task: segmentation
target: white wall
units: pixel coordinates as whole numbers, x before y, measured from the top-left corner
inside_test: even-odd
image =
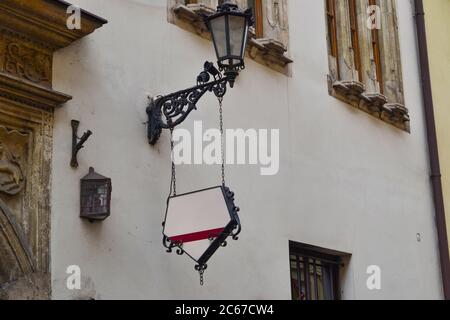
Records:
[[[429,179],[412,11],[409,0],[398,0],[399,17],[406,100],[412,119],[410,135],[328,96],[326,77],[328,71],[323,0],[289,1],[291,55],[294,60],[291,79],[247,59],[247,67],[225,99],[225,122],[229,128],[280,128],[280,173],[272,177],[260,177],[258,167],[228,166],[228,184],[235,190],[243,227],[241,239],[218,251],[208,265],[205,288],[199,287],[197,275],[189,258],[165,253],[161,243],[161,229],[169,183],[169,162],[168,135],[166,131],[156,149],[148,146],[145,128],[147,96],[168,93],[192,85],[205,60],[215,61],[211,43],[166,22],[166,1],[80,0],[74,3],[109,20],[108,24],[88,37],[57,53],[54,64],[54,89],[73,95],[74,99],[56,112],[52,203],[52,259],[53,297],[57,299],[76,298],[191,299],[290,299],[288,240],[292,240],[351,253],[351,261],[343,286],[343,297],[347,299],[442,298],[436,234]],[[91,224],[79,218],[79,179],[87,173],[89,165],[113,180],[112,216],[103,223]],[[178,169],[178,192],[190,191],[218,184],[219,168],[192,166]],[[93,129],[94,134],[79,155],[80,169],[74,170],[69,167],[71,144],[70,119],[81,120],[80,130]],[[191,128],[194,120],[204,120],[204,126],[214,127],[217,122],[217,101],[207,96],[183,126]],[[83,278],[83,291],[68,291],[65,286],[66,267],[75,264],[81,267]],[[369,291],[366,287],[366,267],[374,264],[382,267],[382,291]],[[416,234],[421,233],[422,241],[417,241]]]

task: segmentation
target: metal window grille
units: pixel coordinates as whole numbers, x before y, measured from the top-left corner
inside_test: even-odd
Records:
[[[339,277],[340,269],[342,264],[341,257],[337,256],[327,255],[320,252],[316,253],[310,250],[304,251],[300,249],[291,247],[290,254],[290,272],[292,296],[292,300],[339,300]]]

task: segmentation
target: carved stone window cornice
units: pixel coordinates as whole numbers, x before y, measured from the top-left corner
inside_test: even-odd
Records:
[[[106,20],[86,11],[81,10],[81,17],[82,21],[80,30],[69,30],[66,25],[68,16],[67,9],[71,3],[59,0],[2,0],[0,3],[0,25],[5,26],[28,37],[32,40],[50,48],[54,51],[67,46],[75,41],[88,35],[107,22]]]
[[[0,96],[4,98],[45,109],[58,107],[72,98],[68,95],[52,90],[52,74],[53,54],[56,50],[66,47],[75,41],[88,35],[107,22],[103,19],[81,9],[81,28],[70,30],[67,25],[69,3],[59,0],[1,0],[0,5]]]

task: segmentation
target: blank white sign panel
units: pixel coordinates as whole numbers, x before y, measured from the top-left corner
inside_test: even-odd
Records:
[[[197,261],[202,256],[211,244],[210,238],[216,238],[231,221],[230,214],[221,187],[211,189],[207,190],[175,197],[169,199],[164,234],[173,242],[178,243],[182,243],[183,250]]]

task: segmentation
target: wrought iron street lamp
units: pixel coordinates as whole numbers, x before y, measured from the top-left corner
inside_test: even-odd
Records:
[[[217,57],[218,69],[210,62],[204,63],[204,69],[197,78],[197,86],[170,94],[165,96],[161,96],[151,101],[150,105],[147,109],[148,119],[148,138],[150,144],[155,145],[159,139],[162,129],[172,129],[181,124],[194,109],[196,109],[196,105],[206,92],[212,92],[219,98],[223,98],[227,89],[227,82],[232,89],[240,70],[245,69],[244,59],[246,46],[248,38],[248,29],[254,22],[251,9],[244,11],[240,10],[237,5],[226,0],[222,5],[218,6],[216,14],[204,17],[207,26],[211,33]],[[211,77],[214,79],[210,82]]]
[[[236,78],[245,67],[244,60],[249,28],[253,23],[252,10],[241,11],[236,4],[227,1],[218,7],[217,12],[205,18],[205,22],[211,33],[217,57],[218,70],[212,62],[205,62],[204,69],[197,77],[197,86],[156,98],[147,109],[149,119],[148,124],[148,138],[150,144],[155,145],[158,140],[163,129],[173,129],[184,121],[191,112],[196,109],[196,105],[206,92],[213,92],[219,101],[219,106],[222,158],[222,185],[177,196],[176,187],[176,172],[173,153],[174,147],[173,135],[171,135],[172,167],[170,196],[167,201],[166,216],[163,225],[163,243],[169,253],[175,249],[177,254],[181,255],[185,253],[197,263],[195,268],[200,274],[200,283],[203,284],[203,274],[207,267],[207,262],[220,246],[226,246],[229,237],[236,241],[241,230],[241,225],[238,215],[239,209],[234,202],[234,193],[226,186],[223,144],[223,133],[222,100],[227,90],[227,85],[233,88]]]

